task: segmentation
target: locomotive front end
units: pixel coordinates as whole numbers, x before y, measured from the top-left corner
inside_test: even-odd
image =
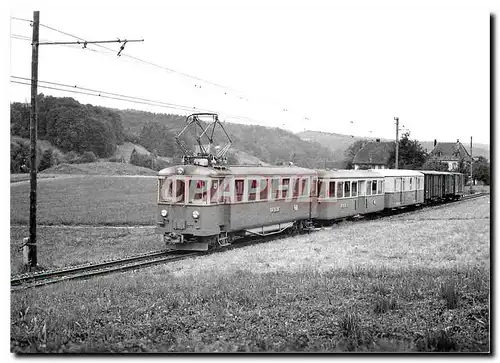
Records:
[[[221,217],[221,206],[214,199],[215,194],[221,182],[221,178],[217,176],[215,171],[211,169],[185,165],[164,169],[158,173],[158,200],[156,233],[162,235],[167,247],[174,249],[187,250],[207,250],[210,244],[214,244],[220,233]]]

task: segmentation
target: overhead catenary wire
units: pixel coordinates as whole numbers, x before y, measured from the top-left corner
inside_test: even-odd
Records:
[[[172,109],[176,109],[184,111],[188,111],[192,112],[195,111],[214,112],[210,110],[199,109],[195,107],[166,105],[158,103],[143,101],[136,100],[125,98],[119,97],[109,96],[105,94],[99,94],[71,89],[67,89],[58,87],[39,85],[37,86],[40,88],[55,90],[61,91],[98,97],[117,100],[129,102],[138,104],[142,104],[147,105]],[[12,80],[10,82],[12,83],[30,86],[31,84],[29,83]]]
[[[195,76],[166,67],[125,53],[120,56],[126,57],[135,61],[155,67],[166,71],[170,73],[177,74],[187,78],[208,84],[223,89],[227,90],[234,94],[238,99],[242,100],[249,101],[248,97],[244,96],[244,93],[223,85]],[[40,26],[76,39],[80,41],[84,42],[87,41],[83,38],[55,28],[45,24],[40,24]],[[117,51],[100,44],[91,44],[115,55]],[[19,18],[11,17],[12,19],[29,22],[31,23],[31,20]],[[290,113],[288,108],[278,107],[283,112]],[[302,115],[298,118],[309,121],[311,118]],[[105,54],[107,54],[88,47],[84,47],[86,49]],[[248,120],[255,121],[248,117],[242,117]],[[201,89],[201,86],[195,84],[194,86]],[[223,93],[227,96],[227,91]]]
[[[158,64],[150,61],[144,60],[140,58],[124,53],[121,56],[129,58],[138,62],[152,66],[166,71],[172,73],[180,75],[188,78],[194,80],[202,82],[223,89],[227,90],[236,95],[236,97],[242,100],[249,101],[248,97],[244,95],[244,92],[239,91],[227,86],[222,85],[218,83],[208,80],[183,72],[167,67]],[[81,41],[85,41],[85,39],[81,37],[69,33],[44,24],[40,24],[40,26],[70,37],[77,39]],[[112,53],[116,53],[116,51],[100,44],[93,44],[98,47],[106,50]],[[279,109],[285,112],[289,110],[283,109],[283,107],[279,107]],[[195,87],[200,88],[199,85],[194,85]],[[19,19],[22,20],[28,20],[26,19]],[[301,117],[305,119],[307,117]],[[228,93],[224,93],[225,95]]]
[[[99,95],[107,95],[129,99],[134,100],[147,102],[157,104],[161,104],[167,106],[177,107],[191,109],[196,107],[185,106],[177,104],[143,98],[133,96],[129,96],[121,94],[99,90],[73,85],[47,81],[40,81],[39,79],[38,83],[50,84],[50,85],[70,88],[77,89],[88,92],[93,92]],[[31,79],[25,77],[11,76],[12,78],[17,79],[28,81]],[[207,110],[207,112],[211,112],[213,113],[216,111],[211,111]]]
[[[196,106],[188,106],[143,98],[139,97],[131,96],[110,92],[61,83],[56,82],[44,81],[38,80],[38,87],[42,88],[74,93],[122,101],[146,105],[191,112],[198,112],[219,113],[218,111],[194,107]],[[26,85],[30,85],[30,83],[25,83],[31,79],[26,77],[10,76],[16,80],[11,80],[12,83]],[[255,122],[258,122],[250,117],[227,114],[224,118],[235,119],[244,119]]]

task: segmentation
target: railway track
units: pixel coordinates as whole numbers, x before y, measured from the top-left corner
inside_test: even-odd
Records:
[[[96,264],[89,264],[48,271],[29,273],[11,277],[11,291],[23,290],[29,288],[41,286],[74,279],[83,279],[118,272],[142,268],[163,263],[173,262],[191,257],[223,251],[258,244],[291,236],[283,232],[282,234],[262,237],[251,237],[243,238],[236,243],[206,252],[191,252],[169,251],[165,250],[149,252],[143,254]],[[355,221],[360,220],[369,221],[389,216],[397,216],[415,212],[425,209],[434,209],[444,207],[454,203],[458,203],[484,196],[490,193],[479,193],[466,196],[458,200],[432,205],[422,205],[418,207],[409,207],[392,211],[385,213],[374,213],[370,215],[363,215],[362,218],[351,218],[348,220]],[[328,226],[345,220],[329,222]],[[321,230],[325,228],[316,228],[316,230]]]
[[[96,264],[89,264],[54,270],[31,273],[15,276],[11,278],[11,291],[46,285],[73,279],[85,279],[91,277],[141,268],[167,262],[172,262],[194,256],[200,254],[195,252],[185,253],[180,253],[177,251],[156,251],[143,254]]]

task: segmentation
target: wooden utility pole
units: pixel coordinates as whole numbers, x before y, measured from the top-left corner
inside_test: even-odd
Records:
[[[470,155],[471,159],[470,166],[470,194],[472,194],[473,176],[473,166],[472,149],[472,137],[471,135],[470,148]]]
[[[395,169],[398,169],[399,143],[399,119],[398,117],[394,117],[394,118],[396,122],[396,140],[395,159]]]
[[[38,117],[36,100],[37,94],[38,70],[39,26],[39,11],[34,11],[33,16],[32,54],[31,98],[30,121],[30,214],[29,221],[30,225],[29,230],[28,253],[28,263],[30,267],[35,267],[37,264],[36,237],[36,204],[37,200],[36,196],[37,186],[37,166],[36,162],[37,156],[37,121]]]

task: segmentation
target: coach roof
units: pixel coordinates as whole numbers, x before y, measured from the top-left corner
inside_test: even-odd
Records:
[[[378,173],[385,177],[404,177],[419,176],[423,176],[423,174],[419,171],[414,170],[394,169],[377,169],[377,173]]]
[[[443,171],[424,170],[420,170],[418,171],[424,174],[433,175],[452,175],[455,173]]]
[[[323,170],[318,171],[318,176],[321,178],[342,178],[357,179],[380,178],[384,177],[375,171],[371,170],[329,170],[331,171]]]

